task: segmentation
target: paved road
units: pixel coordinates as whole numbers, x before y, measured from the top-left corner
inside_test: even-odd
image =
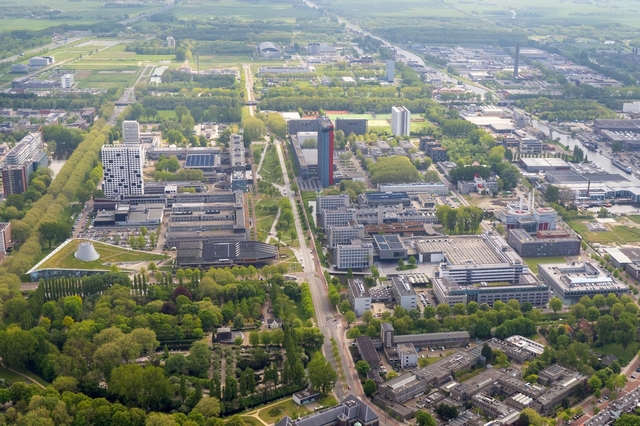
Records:
[[[603,388],[602,397],[599,399],[603,402],[597,402],[598,398],[591,396],[587,398],[572,408],[582,407],[584,411],[585,415],[580,418],[572,424],[581,425],[593,417],[593,407],[598,407],[601,411],[608,407],[610,401],[603,398],[610,393],[606,388]],[[628,381],[622,390],[618,392],[618,398],[621,398],[640,386],[640,373],[636,373],[636,369],[640,366],[640,357],[636,355],[627,366],[622,369],[621,373],[627,376]],[[630,376],[636,375],[635,379]]]
[[[245,82],[247,94],[247,102],[255,100],[255,97],[253,87],[253,81],[251,69],[250,65],[244,63],[243,68],[245,75]],[[250,116],[254,117],[255,110],[255,106],[249,106],[249,110]]]

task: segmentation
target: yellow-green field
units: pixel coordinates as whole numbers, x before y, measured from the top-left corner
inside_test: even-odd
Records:
[[[109,269],[109,265],[105,265],[105,263],[137,262],[148,261],[157,261],[167,259],[165,255],[126,249],[103,243],[92,241],[96,251],[100,254],[100,258],[96,261],[86,262],[76,259],[74,255],[80,243],[88,240],[76,239],[71,241],[39,267],[39,269],[57,268],[66,269]]]

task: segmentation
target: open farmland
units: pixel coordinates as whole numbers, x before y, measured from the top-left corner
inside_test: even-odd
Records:
[[[265,0],[252,1],[251,4],[234,0],[222,0],[217,2],[201,1],[196,1],[185,4],[179,3],[174,11],[175,15],[181,19],[194,19],[213,18],[219,16],[231,17],[243,20],[269,20],[294,21],[298,18],[312,18],[317,17],[317,12],[306,8],[296,8],[292,3],[278,2],[272,2]]]

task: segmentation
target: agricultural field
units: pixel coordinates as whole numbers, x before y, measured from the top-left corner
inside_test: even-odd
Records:
[[[51,27],[66,25],[93,24],[108,21],[119,22],[127,17],[132,18],[142,13],[146,13],[162,7],[164,2],[158,1],[145,3],[138,7],[116,8],[110,8],[104,7],[105,2],[82,2],[66,0],[50,0],[45,3],[37,0],[26,0],[22,1],[12,0],[5,0],[2,5],[5,10],[17,9],[22,10],[26,9],[35,11],[44,4],[51,10],[59,9],[63,12],[52,15],[53,19],[45,15],[40,16],[36,14],[30,19],[18,17],[14,18],[8,13],[2,13],[6,16],[1,25],[2,30],[16,30],[28,28],[32,30],[39,30]]]
[[[510,27],[520,27],[524,28],[557,25],[571,25],[582,26],[586,25],[621,24],[639,27],[638,18],[640,11],[634,2],[618,0],[606,3],[590,2],[559,2],[552,0],[533,1],[527,0],[515,3],[507,0],[488,2],[480,0],[457,0],[441,2],[434,1],[402,0],[391,2],[371,2],[364,0],[338,0],[332,2],[331,7],[336,14],[349,18],[392,17],[413,19],[428,18],[432,20],[457,19],[463,18],[494,23],[499,22]]]
[[[85,240],[74,239],[64,246],[56,253],[42,264],[38,269],[56,268],[69,269],[110,269],[108,264],[130,262],[158,261],[167,259],[167,256],[159,254],[126,249],[115,246],[94,241],[92,242],[96,250],[101,256],[98,260],[87,262],[76,259],[74,255],[77,250],[79,244]]]
[[[317,17],[317,12],[307,8],[298,8],[294,7],[293,3],[277,2],[273,2],[266,0],[254,0],[250,4],[235,0],[221,0],[216,2],[200,1],[194,1],[185,3],[180,2],[173,12],[179,19],[193,20],[212,19],[216,17],[222,16],[244,20],[260,20],[264,21],[273,20],[295,22],[297,18],[313,18]]]

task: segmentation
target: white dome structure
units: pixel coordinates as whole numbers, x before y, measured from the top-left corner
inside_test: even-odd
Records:
[[[100,257],[99,253],[95,249],[91,242],[81,242],[79,245],[77,250],[74,256],[79,260],[88,262],[98,260]]]

